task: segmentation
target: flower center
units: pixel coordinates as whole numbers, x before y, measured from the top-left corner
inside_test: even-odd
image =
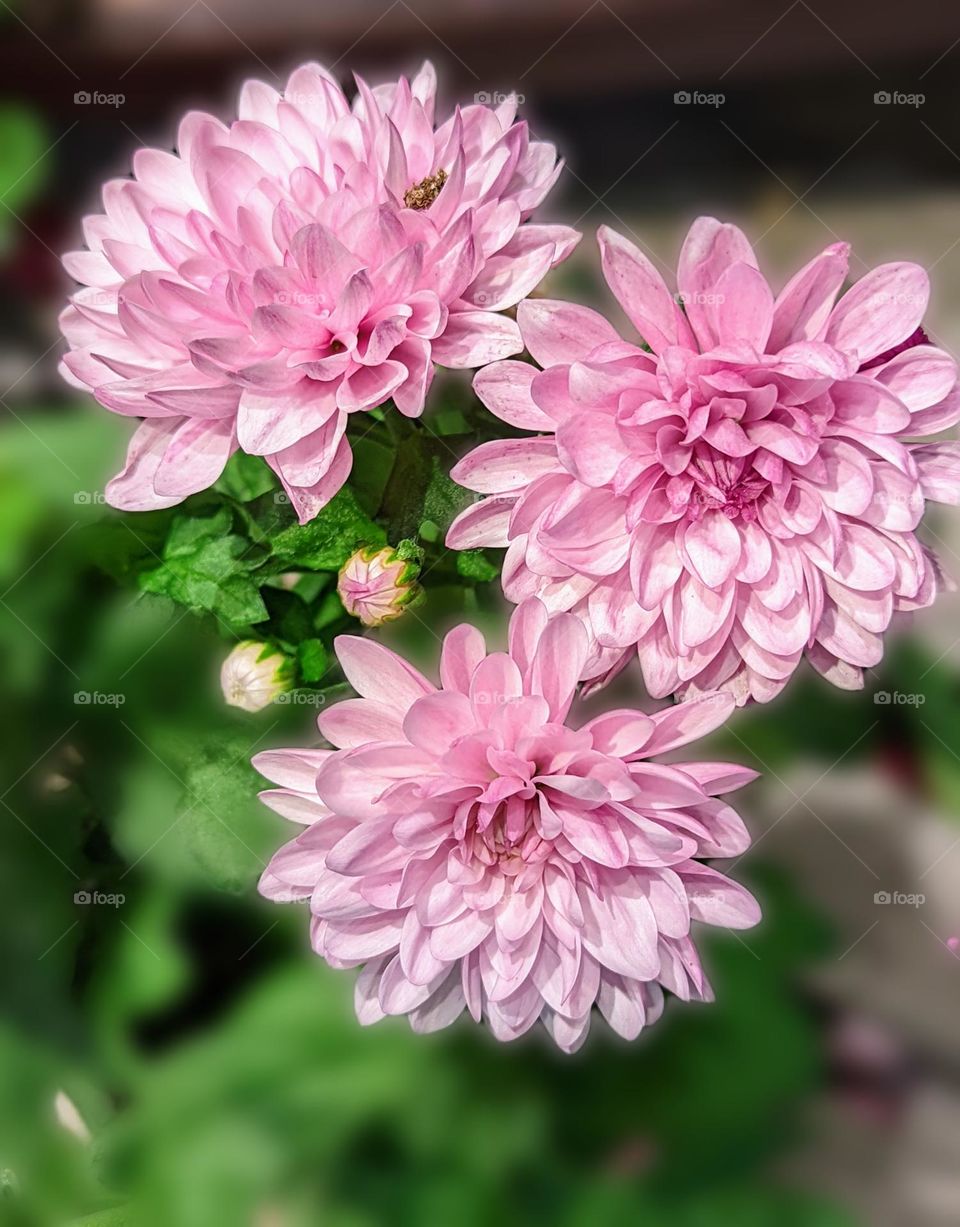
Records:
[[[472,856],[488,867],[497,866],[501,872],[515,877],[530,860],[541,860],[549,851],[549,845],[545,843],[535,829],[529,802],[517,798],[500,805],[487,825],[481,826],[478,822],[468,836],[467,843]]]
[[[686,474],[695,484],[689,496],[688,519],[699,520],[707,510],[720,510],[729,518],[750,523],[756,520],[760,501],[770,488],[770,482],[742,461],[695,459]]]
[[[407,189],[404,195],[404,205],[409,208],[417,210],[425,210],[435,201],[448,178],[447,172],[441,168],[433,175],[427,176],[423,180]]]

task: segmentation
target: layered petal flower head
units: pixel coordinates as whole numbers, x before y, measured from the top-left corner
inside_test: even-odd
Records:
[[[678,303],[650,262],[632,243],[604,227],[599,234],[605,280],[645,344],[624,341],[601,315],[581,306],[529,299],[517,311],[525,345],[542,368],[514,360],[495,363],[476,375],[475,390],[494,415],[537,436],[482,444],[452,471],[457,482],[491,497],[463,511],[447,537],[452,547],[509,546],[503,573],[504,592],[516,603],[535,593],[552,609],[577,612],[591,633],[593,648],[584,676],[601,682],[637,653],[652,696],[729,689],[739,702],[771,699],[785,684],[803,657],[839,687],[862,687],[862,670],[881,660],[884,633],[894,613],[929,605],[938,591],[938,566],[915,534],[927,499],[958,502],[960,459],[957,443],[917,442],[960,421],[957,365],[919,329],[928,298],[928,276],[918,265],[893,262],[870,271],[837,300],[849,267],[847,245],[831,245],[773,295],[741,230],[702,217],[693,224],[680,254]]]
[[[540,1020],[562,1048],[573,1051],[586,1037],[593,1005],[623,1037],[632,1038],[661,1013],[664,988],[684,999],[712,997],[691,936],[693,921],[738,928],[753,925],[760,916],[754,898],[701,859],[737,855],[750,844],[743,822],[719,796],[755,778],[746,768],[713,762],[657,763],[649,760],[718,727],[734,707],[730,694],[711,695],[649,716],[636,711],[610,711],[574,729],[565,722],[590,647],[583,623],[572,614],[551,614],[533,597],[513,612],[507,652],[488,652],[479,630],[464,624],[443,640],[439,689],[390,650],[366,638],[340,637],[336,646],[341,665],[360,697],[325,710],[317,723],[336,750],[286,750],[259,754],[254,765],[281,787],[261,795],[268,805],[307,828],[275,856],[261,879],[261,893],[278,901],[310,900],[314,949],[336,968],[360,967],[355,1002],[361,1023],[404,1014],[417,1032],[451,1024],[465,1008],[503,1041],[516,1038]]]
[[[327,70],[310,63],[293,72],[282,94],[255,80],[242,88],[238,119],[228,126],[207,114],[189,113],[180,126],[177,154],[142,148],[133,157],[133,180],[114,180],[103,188],[104,214],[85,219],[87,249],[64,257],[66,268],[81,285],[60,320],[71,350],[63,360],[64,375],[112,411],[143,420],[132,439],[125,469],[106,488],[111,504],[133,510],[167,507],[212,484],[235,448],[265,457],[279,476],[303,523],[313,517],[346,480],[353,456],[344,435],[349,414],[377,407],[389,399],[408,417],[421,414],[435,365],[472,368],[521,350],[516,324],[496,312],[515,304],[577,243],[577,231],[527,221],[561,172],[553,145],[531,140],[512,99],[495,108],[471,104],[434,126],[435,75],[428,64],[413,78],[371,89],[361,80],[352,106]]]

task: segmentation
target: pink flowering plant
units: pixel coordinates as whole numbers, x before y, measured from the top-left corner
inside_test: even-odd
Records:
[[[738,227],[700,217],[682,245],[675,292],[633,241],[600,228],[602,274],[628,321],[623,331],[590,307],[549,297],[580,234],[541,215],[563,163],[517,116],[514,100],[439,110],[433,70],[347,93],[327,70],[307,63],[280,90],[248,82],[231,123],[194,112],[182,120],[175,152],[139,149],[131,177],[105,185],[102,212],[84,220],[85,248],[64,258],[76,287],[62,316],[64,377],[134,425],[124,468],[105,488],[104,564],[121,580],[203,616],[225,641],[218,661],[225,718],[285,725],[253,763],[272,784],[263,802],[304,829],[272,857],[259,883],[268,899],[308,904],[311,946],[331,967],[356,970],[356,1012],[362,1024],[401,1014],[421,1033],[468,1017],[509,1041],[541,1024],[563,1051],[578,1049],[597,1015],[627,1040],[658,1019],[666,997],[709,1002],[713,993],[700,955],[702,926],[745,929],[760,919],[754,897],[713,864],[746,853],[751,837],[727,796],[757,774],[694,747],[748,704],[774,699],[805,661],[837,686],[854,689],[880,660],[894,618],[929,605],[947,582],[920,531],[927,501],[958,502],[959,445],[936,437],[960,421],[957,364],[923,332],[929,279],[917,264],[887,263],[848,284],[848,247],[832,244],[774,292]],[[441,641],[438,684],[409,662],[424,662],[423,634]],[[479,623],[508,643],[489,651]],[[301,702],[320,709],[315,736]]]

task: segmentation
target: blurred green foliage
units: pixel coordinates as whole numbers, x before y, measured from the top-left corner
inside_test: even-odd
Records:
[[[96,494],[126,431],[124,422],[79,409],[35,415],[0,428],[0,673],[5,682],[0,899],[8,941],[0,1047],[0,1221],[19,1227],[276,1227],[518,1223],[597,1227],[635,1221],[656,1227],[841,1227],[849,1221],[834,1208],[779,1188],[764,1173],[796,1131],[805,1099],[821,1084],[817,1029],[795,986],[798,971],[827,948],[828,936],[782,878],[760,873],[752,859],[738,870],[760,895],[767,919],[754,933],[713,935],[704,953],[719,999],[711,1008],[670,1003],[664,1020],[633,1046],[616,1041],[600,1026],[576,1058],[561,1057],[540,1034],[504,1047],[468,1022],[438,1036],[415,1037],[399,1019],[364,1031],[352,1018],[352,975],[330,972],[309,952],[305,910],[267,905],[254,889],[264,861],[289,832],[258,801],[250,754],[268,745],[310,742],[315,707],[338,694],[329,637],[351,623],[334,595],[335,569],[359,542],[378,542],[411,524],[423,550],[427,601],[389,630],[428,666],[436,658],[433,630],[466,615],[497,635],[505,623],[495,592],[496,558],[448,555],[439,542],[463,495],[443,477],[458,436],[411,432],[403,441],[404,463],[428,477],[417,505],[389,465],[368,471],[309,527],[300,529],[260,464],[236,460],[215,490],[170,511],[130,517],[107,510]],[[300,662],[298,700],[247,715],[223,706],[216,673],[232,639],[251,633],[280,641]],[[57,1092],[67,1095],[91,1134],[83,1141],[56,1118]],[[392,447],[385,424],[365,441]]]
[[[9,937],[0,1024],[0,1220],[12,1227],[413,1227],[437,1223],[612,1227],[631,1220],[658,1227],[846,1227],[836,1208],[778,1187],[764,1173],[796,1131],[804,1102],[821,1082],[818,1032],[795,986],[798,971],[827,947],[827,935],[783,880],[754,871],[767,922],[745,938],[715,933],[705,947],[719,1002],[710,1008],[670,1004],[664,1021],[632,1046],[599,1031],[575,1059],[558,1055],[540,1034],[505,1048],[468,1022],[435,1037],[414,1037],[400,1019],[363,1031],[352,1016],[352,975],[329,972],[309,951],[304,909],[269,907],[254,889],[265,860],[289,832],[259,801],[250,755],[265,746],[309,742],[316,708],[345,692],[330,646],[335,633],[358,630],[336,596],[336,572],[357,547],[392,542],[420,560],[426,599],[384,635],[431,669],[439,631],[465,616],[496,638],[506,619],[495,591],[500,559],[479,549],[452,556],[442,545],[448,523],[471,499],[447,474],[464,448],[503,429],[455,384],[439,385],[423,425],[375,411],[351,437],[355,461],[350,483],[314,521],[302,527],[263,461],[236,455],[215,488],[171,510],[127,516],[104,508],[100,487],[121,454],[128,425],[96,409],[31,410],[0,426],[0,668],[5,756],[0,763],[0,909]],[[216,676],[231,643],[244,637],[271,641],[296,663],[299,688],[256,715],[225,708]],[[0,106],[0,194],[14,209],[41,181],[45,138],[32,115]]]
[[[48,169],[44,163],[49,142],[44,125],[33,109],[12,101],[2,101],[0,105],[0,203],[0,255],[8,247],[15,224],[15,215],[22,206],[32,198],[43,183]]]

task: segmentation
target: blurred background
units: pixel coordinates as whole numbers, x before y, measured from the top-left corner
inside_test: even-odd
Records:
[[[547,212],[585,230],[582,246],[546,290],[601,301],[592,232],[603,221],[631,235],[669,273],[689,220],[710,211],[742,224],[776,282],[838,237],[852,241],[854,276],[886,258],[914,258],[930,268],[935,290],[926,330],[951,352],[960,352],[960,13],[938,3],[723,0],[359,0],[341,5],[292,0],[0,0],[0,773],[0,904],[6,933],[0,1038],[0,1223],[168,1227],[528,1223],[694,1227],[956,1227],[960,1216],[960,598],[951,594],[900,632],[862,694],[847,695],[805,678],[768,709],[741,714],[706,754],[755,764],[764,776],[738,799],[756,841],[734,872],[762,897],[766,920],[756,931],[712,939],[705,956],[720,1001],[709,1009],[670,1002],[663,1022],[631,1047],[595,1032],[576,1058],[557,1056],[540,1033],[505,1049],[470,1024],[419,1040],[399,1021],[362,1031],[352,1019],[352,975],[330,973],[309,953],[303,911],[270,907],[254,891],[262,864],[288,831],[254,800],[253,750],[310,740],[311,696],[251,715],[225,708],[216,676],[231,639],[221,620],[124,584],[161,540],[155,519],[113,516],[99,494],[121,455],[128,427],[59,382],[56,316],[69,289],[57,255],[80,245],[79,220],[140,143],[171,148],[179,115],[193,105],[230,119],[239,82],[252,75],[276,85],[306,58],[377,79],[434,60],[446,104],[517,90],[535,133],[556,140],[569,166]],[[960,517],[942,512],[926,528],[948,571],[960,579]],[[417,620],[435,626],[464,598],[462,581],[436,587]],[[503,626],[492,589],[468,591],[468,616]],[[412,619],[396,632],[429,659],[429,636]]]

